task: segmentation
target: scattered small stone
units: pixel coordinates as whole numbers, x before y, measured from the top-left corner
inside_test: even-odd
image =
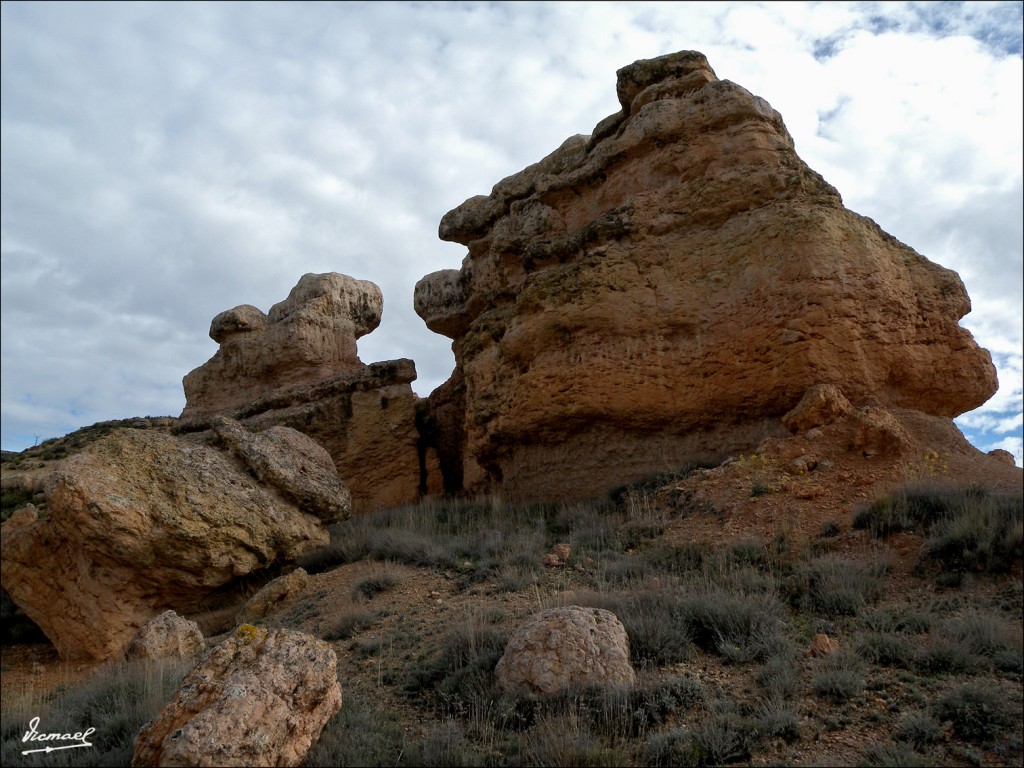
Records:
[[[820,633],[814,636],[811,641],[809,646],[808,653],[813,657],[823,657],[832,654],[839,650],[840,646],[839,642],[826,634]]]

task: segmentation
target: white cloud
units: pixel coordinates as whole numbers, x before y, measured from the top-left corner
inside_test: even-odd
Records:
[[[446,378],[452,365],[448,340],[430,333],[412,311],[412,286],[426,272],[459,266],[465,249],[436,239],[442,214],[536,160],[616,110],[615,70],[633,61],[687,48],[705,51],[717,73],[768,99],[784,116],[802,157],[840,190],[847,204],[928,257],[961,273],[975,305],[963,322],[995,356],[1002,386],[996,398],[960,424],[974,423],[978,441],[1003,438],[1021,407],[1022,124],[1021,12],[1019,3],[932,5],[885,3],[557,3],[430,3],[254,4],[4,3],[2,12],[2,220],[3,446],[11,449],[103,419],[181,411],[181,377],[217,349],[206,334],[213,315],[244,302],[269,310],[305,272],[340,271],[379,283],[385,294],[382,326],[358,343],[363,361],[412,357],[421,376],[415,387],[423,395]]]

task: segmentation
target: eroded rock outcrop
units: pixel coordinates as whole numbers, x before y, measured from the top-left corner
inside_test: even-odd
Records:
[[[272,580],[246,601],[245,605],[240,609],[235,619],[235,624],[258,623],[289,597],[302,591],[309,584],[310,578],[307,572],[301,567],[289,573]]]
[[[839,193],[800,159],[781,117],[766,101],[715,75],[702,53],[687,51],[629,65],[618,72],[620,112],[599,123],[592,136],[575,136],[538,163],[498,183],[489,195],[473,197],[441,219],[439,237],[468,247],[461,269],[429,274],[416,287],[415,307],[431,329],[451,337],[457,366],[449,385],[431,396],[435,444],[459,447],[457,458],[441,458],[452,483],[476,490],[497,487],[513,498],[565,498],[595,493],[659,469],[751,449],[766,437],[788,434],[780,421],[814,385],[837,385],[852,406],[904,407],[947,418],[977,407],[997,390],[991,357],[958,322],[971,308],[961,280],[843,206]]]
[[[515,631],[495,669],[498,684],[505,690],[532,693],[552,694],[568,688],[602,685],[632,685],[635,680],[635,672],[630,664],[628,636],[622,624],[614,614],[603,609],[574,606],[547,609],[535,615]]]
[[[274,426],[292,427],[312,438],[329,452],[340,475],[348,482],[356,511],[416,501],[419,495],[421,478],[416,421],[416,397],[410,386],[417,374],[412,360],[401,359],[365,365],[356,354],[357,339],[378,327],[384,302],[376,284],[336,273],[304,274],[285,300],[273,306],[268,314],[248,304],[218,314],[211,323],[210,336],[221,345],[211,360],[188,374],[183,381],[187,401],[177,429],[188,432],[210,428],[215,415],[226,415],[258,430]]]
[[[14,517],[1,528],[2,587],[66,657],[117,658],[142,624],[168,608],[186,614],[196,610],[205,596],[242,576],[294,559],[329,541],[325,526],[349,516],[348,493],[327,452],[299,432],[279,426],[262,434],[248,434],[236,424],[218,419],[218,432],[229,439],[227,444],[208,432],[205,436],[176,436],[152,431],[118,430],[71,457],[45,482],[48,518],[31,514]]]
[[[336,273],[316,274],[304,274],[286,299],[273,306],[268,314],[250,305],[243,305],[220,313],[211,322],[210,337],[221,346],[212,359],[186,376],[183,381],[187,403],[182,415],[183,420],[199,414],[221,413],[250,403],[274,390],[327,378],[343,370],[363,368],[356,349],[356,340],[379,326],[383,307],[383,298],[379,287],[372,283]]]
[[[234,634],[210,651],[195,669],[183,679],[176,694],[155,719],[144,726],[137,737],[131,764],[136,766],[299,766],[326,724],[341,708],[342,693],[336,677],[336,655],[328,644],[304,633],[242,625]]]
[[[168,610],[146,622],[133,637],[126,650],[126,659],[189,659],[205,649],[204,638],[197,624],[178,615],[173,610]]]

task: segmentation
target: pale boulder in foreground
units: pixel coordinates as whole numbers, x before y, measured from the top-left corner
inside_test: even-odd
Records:
[[[635,672],[630,664],[628,636],[622,624],[614,614],[604,609],[573,606],[545,610],[533,617],[513,633],[495,671],[499,684],[504,690],[548,694],[570,688],[597,685],[632,685],[635,680]]]
[[[137,736],[132,762],[136,766],[299,766],[326,724],[341,708],[342,692],[336,677],[336,655],[329,645],[309,635],[284,629],[268,630],[244,624],[234,634],[210,651],[193,671],[183,679],[178,690],[156,719],[145,725]]]

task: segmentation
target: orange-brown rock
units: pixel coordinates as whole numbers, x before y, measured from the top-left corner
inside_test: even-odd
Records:
[[[194,670],[184,677],[175,695],[156,718],[139,731],[132,759],[132,766],[299,766],[326,724],[341,708],[342,693],[336,677],[336,655],[328,644],[309,635],[284,629],[268,630],[243,624],[234,634],[206,654]]]
[[[826,634],[818,633],[812,639],[808,648],[808,654],[813,657],[821,657],[831,655],[839,650],[840,646],[838,641]]]
[[[205,597],[242,576],[290,561],[329,541],[325,526],[348,516],[348,494],[325,450],[298,432],[280,426],[261,434],[247,434],[237,425],[220,418],[217,430],[229,439],[120,429],[67,459],[46,482],[47,518],[29,512],[15,516],[0,528],[0,578],[4,590],[43,631],[63,657],[117,658],[142,625],[167,608],[186,614],[197,610]]]
[[[617,73],[621,111],[598,124],[592,136],[574,136],[542,161],[496,184],[490,195],[471,198],[441,219],[439,237],[468,246],[461,269],[427,275],[416,288],[415,307],[429,327],[452,338],[456,364],[452,387],[430,400],[450,414],[437,427],[461,439],[460,471],[465,489],[499,487],[512,498],[565,498],[595,493],[659,469],[751,449],[766,437],[786,434],[780,421],[814,385],[837,385],[853,407],[874,403],[950,418],[984,403],[996,390],[995,370],[988,355],[958,323],[971,306],[958,275],[937,265],[843,206],[839,193],[800,159],[781,117],[767,102],[733,83],[717,79],[702,53],[682,52],[627,66]]]
[[[336,273],[310,274],[303,275],[284,301],[274,305],[268,315],[252,305],[243,305],[218,314],[211,323],[210,337],[221,346],[211,360],[186,375],[183,381],[187,403],[181,418],[187,419],[199,414],[221,413],[247,404],[272,391],[293,385],[322,380],[345,370],[364,367],[356,353],[356,340],[379,326],[383,305],[382,293],[376,284]]]
[[[209,335],[221,345],[212,359],[183,378],[186,402],[177,430],[194,431],[209,428],[215,415],[226,415],[258,430],[277,425],[291,427],[313,438],[331,454],[338,472],[349,483],[354,510],[364,510],[416,501],[420,495],[421,476],[416,419],[417,398],[410,387],[417,374],[412,361],[403,359],[364,365],[356,353],[356,340],[378,326],[384,301],[377,285],[335,273],[304,275],[285,300],[273,306],[268,315],[247,304],[224,312],[213,319]]]
[[[809,388],[795,408],[782,417],[782,424],[792,432],[806,432],[814,428],[830,424],[851,411],[851,405],[838,387],[831,384],[820,384]]]

